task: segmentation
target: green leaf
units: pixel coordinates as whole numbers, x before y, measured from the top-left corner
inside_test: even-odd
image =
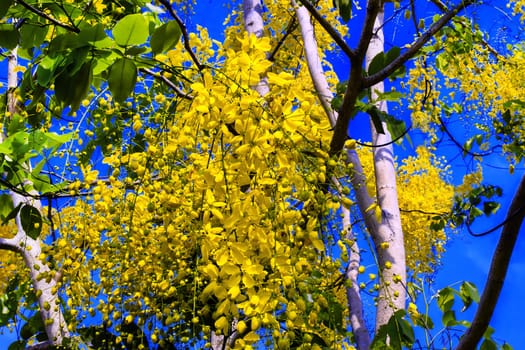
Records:
[[[484,212],[486,216],[494,214],[498,211],[501,205],[498,202],[494,201],[483,202],[483,212]]]
[[[42,228],[42,217],[38,209],[30,205],[25,204],[20,210],[20,220],[24,231],[30,238],[37,239],[40,235]]]
[[[438,296],[438,306],[442,312],[446,312],[450,310],[452,307],[454,303],[454,298],[455,298],[453,289],[449,287],[447,287],[439,291]]]
[[[394,140],[399,139],[396,141],[399,145],[402,141],[401,135],[402,136],[407,133],[407,128],[405,122],[401,120],[399,120],[389,115],[385,115],[385,121],[387,124],[387,128],[391,136],[392,140]]]
[[[18,45],[20,36],[18,31],[13,24],[0,24],[0,46],[9,50],[13,49]]]
[[[114,99],[118,102],[124,101],[132,92],[135,86],[137,78],[137,69],[135,63],[131,59],[125,58],[120,58],[111,65],[108,80],[109,88],[113,95]]]
[[[13,208],[11,212],[4,218],[3,217],[2,223],[5,224],[9,222],[10,220],[15,219],[19,212],[21,207],[21,204],[20,204],[15,208]]]
[[[501,349],[504,350],[513,350],[513,348],[510,344],[506,343],[503,344]]]
[[[8,350],[24,350],[26,347],[26,341],[24,340],[17,340],[9,345]]]
[[[334,5],[339,11],[339,13],[344,22],[348,22],[351,18],[352,10],[352,1],[350,0],[334,0]]]
[[[476,218],[483,215],[484,213],[482,210],[475,206],[471,206],[469,210],[469,220],[472,221]]]
[[[79,40],[85,43],[93,44],[99,41],[106,39],[107,37],[104,26],[100,23],[93,26],[87,26],[81,29],[78,35]]]
[[[181,35],[181,29],[176,21],[172,20],[164,24],[158,28],[154,31],[151,37],[150,44],[152,50],[154,54],[165,52],[173,48],[179,42]]]
[[[385,66],[389,64],[398,57],[399,57],[401,51],[399,47],[393,46],[385,55],[384,62]]]
[[[409,322],[405,319],[404,318],[405,313],[404,310],[399,310],[394,314],[395,320],[399,328],[399,333],[401,336],[403,344],[410,347],[415,342],[415,338],[414,331],[412,327]]]
[[[35,25],[30,23],[24,23],[20,29],[20,47],[28,49],[41,46],[45,39],[48,32],[48,27],[39,25]]]
[[[368,72],[367,70],[368,75],[372,75],[378,72],[385,67],[385,54],[382,52],[380,52],[372,59],[368,67]]]
[[[443,326],[447,327],[451,327],[456,325],[458,322],[456,319],[455,312],[452,310],[448,310],[444,312],[442,316],[442,322]]]
[[[55,94],[58,100],[62,102],[66,105],[71,105],[71,110],[77,110],[80,106],[81,102],[87,94],[92,80],[92,75],[91,62],[85,62],[75,74],[71,76],[67,70],[58,75],[55,80]]]
[[[395,91],[390,91],[383,93],[376,91],[377,96],[377,101],[398,101],[402,99],[405,95],[403,93],[393,90]]]
[[[13,4],[14,0],[3,0],[1,1],[0,2],[0,18],[3,18],[7,13],[7,12],[12,4]]]
[[[460,287],[460,292],[459,294],[464,304],[463,309],[462,307],[462,312],[468,309],[472,303],[473,301],[477,303],[479,302],[479,294],[477,289],[475,285],[470,282],[464,282]]]
[[[383,120],[383,113],[375,106],[371,108],[368,112],[371,118],[377,133],[381,134],[385,134],[385,131],[382,124]]]
[[[119,21],[114,27],[112,31],[114,38],[116,43],[121,46],[140,45],[146,42],[149,35],[148,24],[145,18],[142,14],[132,14],[126,16]]]
[[[12,199],[10,195],[4,193],[0,195],[0,219],[5,220],[14,209],[14,207]]]
[[[498,346],[497,345],[493,340],[489,339],[485,339],[481,345],[480,348],[480,350],[498,350]]]
[[[426,329],[430,330],[434,328],[434,324],[432,320],[428,315],[424,314],[421,315],[421,316],[416,319],[416,324],[421,327]]]
[[[148,51],[148,48],[145,47],[133,46],[131,47],[130,47],[125,50],[125,54],[133,56],[138,55],[147,51]]]
[[[484,333],[483,336],[483,338],[488,339],[492,338],[492,336],[495,332],[495,329],[493,327],[489,326],[487,326],[487,328]]]

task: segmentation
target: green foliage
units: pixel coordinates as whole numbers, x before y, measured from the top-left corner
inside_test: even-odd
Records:
[[[397,310],[390,319],[387,324],[380,327],[371,345],[371,349],[376,350],[387,350],[385,349],[401,350],[404,346],[409,348],[415,343],[415,334],[412,326],[405,318],[406,314],[406,310]]]
[[[399,56],[401,51],[399,47],[394,47],[385,53],[386,52],[381,52],[376,55],[370,62],[367,72],[368,75],[372,75],[379,72],[387,66]],[[405,74],[405,70],[404,66],[402,66],[394,72],[390,77],[394,78],[402,76]]]
[[[113,36],[116,43],[122,47],[126,47],[136,45],[141,45],[145,43],[149,35],[149,27],[145,17],[141,14],[132,14],[126,16],[117,22],[112,31]]]
[[[30,237],[34,239],[39,238],[42,228],[42,224],[43,222],[42,217],[38,209],[30,205],[23,205],[20,210],[20,220],[25,233]]]
[[[181,30],[178,24],[174,19],[165,23],[156,29],[152,34],[150,42],[151,46],[151,50],[156,54],[164,52],[175,47],[175,45],[179,42],[181,35]]]
[[[352,0],[333,0],[334,6],[339,10],[339,14],[343,20],[344,22],[348,22],[351,18],[352,14]]]
[[[120,58],[113,63],[109,69],[108,85],[116,101],[121,102],[125,100],[132,92],[135,86],[137,78],[137,68],[133,60],[126,58]]]

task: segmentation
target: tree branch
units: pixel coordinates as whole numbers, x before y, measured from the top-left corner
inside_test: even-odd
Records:
[[[362,62],[366,54],[369,45],[371,40],[374,35],[374,25],[378,14],[382,7],[383,0],[368,0],[366,13],[362,31],[357,48],[357,55]]]
[[[456,350],[466,350],[475,349],[488,326],[496,305],[507,274],[508,267],[521,226],[525,216],[525,208],[522,203],[525,203],[525,176],[523,176],[515,193],[510,207],[507,213],[507,218],[512,217],[504,226],[493,256],[486,284],[479,304],[475,315],[471,325],[463,337],[461,338]]]
[[[463,1],[451,10],[446,13],[415,41],[409,48],[380,71],[370,76],[363,79],[363,87],[366,88],[370,87],[387,78],[388,77],[403,65],[411,58],[417,54],[424,44],[425,44],[458,13],[469,5],[473,4],[475,0],[467,0]]]
[[[284,34],[278,42],[270,54],[269,53],[268,60],[272,62],[273,62],[277,53],[281,47],[284,43],[286,39],[293,31],[297,26],[297,21],[295,16],[293,16],[286,29]]]
[[[195,54],[192,50],[190,45],[189,36],[186,27],[180,17],[176,14],[168,0],[159,0],[161,4],[165,7],[178,24],[181,30],[184,40],[184,46],[190,55],[193,61],[197,67],[199,71],[203,69],[206,65],[201,64]]]
[[[318,52],[318,46],[314,34],[314,30],[309,13],[304,6],[296,7],[296,14],[301,30],[301,34],[303,38],[305,56],[311,78],[317,94],[322,106],[326,113],[332,126],[336,124],[337,117],[332,109],[331,102],[333,95],[324,76],[324,73],[322,65]],[[291,3],[295,5],[295,0]]]
[[[188,100],[193,100],[194,96],[191,95],[183,92],[181,89],[170,80],[166,77],[151,70],[146,68],[140,68],[139,70],[145,73],[154,77],[154,78],[163,82],[167,85],[173,90],[174,90],[177,95]]]
[[[300,2],[310,13],[332,38],[346,55],[350,58],[355,57],[356,53],[349,47],[345,41],[339,34],[331,25],[317,10],[309,0],[299,0]]]
[[[17,2],[30,11],[36,14],[41,17],[46,19],[56,25],[63,28],[76,33],[78,33],[81,31],[77,28],[59,21],[42,11],[29,4],[28,4],[23,0],[17,0]]]
[[[18,244],[19,242],[13,238],[1,238],[0,236],[0,249],[3,250],[7,250],[15,252],[20,252],[21,250],[20,246]]]

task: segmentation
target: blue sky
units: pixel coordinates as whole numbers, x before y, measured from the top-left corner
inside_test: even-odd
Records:
[[[436,291],[441,288],[467,279],[477,285],[481,292],[485,281],[493,251],[499,237],[499,230],[489,235],[477,238],[469,235],[464,228],[449,243],[442,267],[439,270],[432,288]],[[507,340],[516,350],[525,349],[525,333],[522,329],[525,319],[525,306],[523,289],[525,284],[525,239],[522,235],[517,243],[502,293],[491,324],[496,330],[495,339],[502,342]],[[507,171],[507,163],[500,157],[492,157],[484,160],[484,174],[486,183],[495,183],[503,188],[504,195],[501,199],[501,208],[498,214],[488,219],[481,219],[473,225],[473,231],[481,231],[494,226],[503,220],[515,189],[525,169],[518,166],[513,176]],[[503,47],[506,42],[512,43],[522,39],[520,30],[515,22],[509,21],[503,13],[507,2],[503,1],[489,1],[487,5],[480,6],[470,11],[476,18],[482,29],[487,30],[494,45]],[[220,2],[208,0],[198,1],[195,15],[188,18],[189,27],[193,28],[198,24],[209,29],[210,36],[222,40],[223,20],[229,12],[228,8]],[[411,41],[410,31],[398,27],[395,31],[386,32],[386,43],[402,43]],[[459,182],[466,169],[465,163],[458,158],[452,165],[455,183]],[[335,68],[343,81],[348,67],[342,58]],[[7,345],[12,341],[14,335],[1,335],[0,340],[0,349],[7,349]],[[452,146],[443,151],[445,154],[455,156],[459,151]],[[466,131],[455,129],[455,134],[460,140],[468,136]],[[0,75],[0,81],[6,83],[6,71],[3,63]],[[472,319],[473,307],[466,315],[465,319]],[[434,322],[439,325],[439,315],[435,314]],[[352,45],[357,38],[356,34],[350,41]],[[355,136],[366,138],[367,134]],[[422,9],[420,13],[424,14],[426,10]],[[410,152],[410,148],[404,150]]]
[[[465,228],[461,228],[448,245],[442,264],[435,277],[435,282],[431,287],[436,293],[439,289],[450,285],[458,289],[461,281],[469,281],[474,283],[481,293],[486,280],[493,252],[499,237],[500,230],[483,237],[471,237]],[[515,249],[504,287],[493,317],[491,324],[495,329],[494,339],[501,343],[505,341],[511,344],[516,350],[525,349],[525,332],[521,329],[525,319],[525,308],[523,287],[525,287],[525,249],[525,239],[522,232]],[[483,5],[474,7],[467,10],[484,31],[488,32],[491,45],[504,50],[506,43],[514,43],[524,39],[517,20],[510,20],[505,14],[507,1],[488,1]],[[484,183],[491,183],[503,187],[503,196],[500,200],[501,208],[497,214],[489,218],[480,218],[472,227],[475,232],[481,232],[498,224],[504,219],[513,194],[524,172],[523,167],[517,167],[514,174],[510,176],[507,162],[500,156],[494,156],[483,160]],[[190,25],[200,24],[207,27],[212,37],[222,38],[222,19],[230,12],[226,7],[215,5],[210,0],[197,2],[196,15],[190,19]],[[411,41],[413,29],[398,27],[394,30],[387,31],[385,35],[386,46],[395,42],[397,46]],[[463,175],[467,169],[466,163],[459,157],[451,164],[454,176],[453,180],[455,184],[460,183]],[[341,80],[345,80],[348,73],[348,64],[344,57],[338,56],[335,68]],[[416,2],[418,15],[424,17],[428,9],[436,9],[427,2]],[[441,153],[455,158],[459,152],[455,146],[447,146]],[[469,133],[461,128],[454,128],[454,135],[460,140],[466,140]],[[464,315],[458,314],[456,318],[471,320],[476,307],[471,307]],[[354,123],[354,130],[366,129],[368,121],[354,121],[366,128],[357,127]],[[440,314],[435,312],[432,316],[436,325],[440,324]],[[354,45],[358,35],[354,34],[349,40],[350,45]],[[353,136],[367,138],[367,133]],[[410,153],[410,149],[397,150]],[[210,7],[214,9],[210,19]],[[356,18],[358,24],[361,18]],[[395,20],[393,24],[400,25]]]

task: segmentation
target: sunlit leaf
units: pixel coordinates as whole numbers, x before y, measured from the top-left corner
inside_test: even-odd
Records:
[[[176,21],[170,21],[157,28],[152,34],[150,42],[152,51],[155,53],[159,53],[167,51],[173,48],[179,42],[181,35],[181,29]]]
[[[108,85],[116,101],[124,101],[132,92],[135,86],[137,78],[137,69],[135,63],[131,59],[125,58],[121,58],[114,62],[111,66],[109,70]]]
[[[116,43],[121,46],[140,45],[145,43],[149,35],[149,31],[148,24],[145,18],[142,14],[132,14],[126,16],[119,21],[114,27],[112,31],[114,38]]]

